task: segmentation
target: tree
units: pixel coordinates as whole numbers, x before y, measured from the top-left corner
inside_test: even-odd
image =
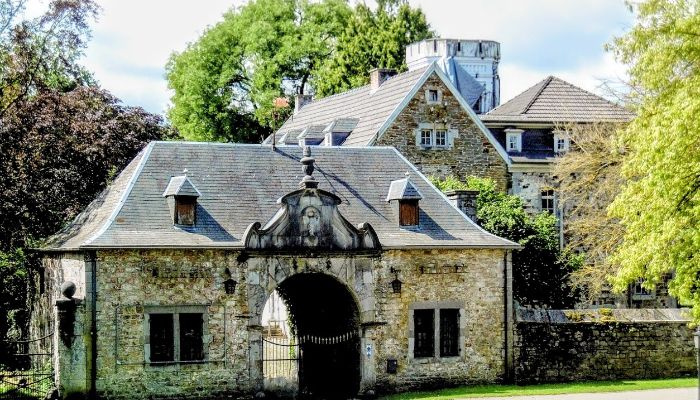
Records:
[[[572,283],[586,294],[590,301],[599,295],[605,287],[609,289],[609,276],[614,275],[618,266],[610,261],[610,256],[620,244],[624,231],[618,220],[608,215],[607,208],[620,192],[625,180],[622,175],[621,169],[627,150],[620,134],[625,125],[608,123],[596,124],[569,124],[557,128],[568,133],[572,143],[572,150],[556,158],[553,169],[553,176],[557,177],[557,193],[564,212],[566,246],[569,251],[582,253],[585,257],[585,264],[572,273]]]
[[[173,90],[172,105],[168,112],[169,119],[188,140],[204,140],[258,142],[280,124],[290,113],[273,112],[273,99],[283,96],[291,97],[295,94],[309,94],[326,95],[364,84],[368,79],[368,71],[376,66],[404,67],[403,46],[415,38],[427,36],[427,24],[421,11],[412,9],[404,2],[381,2],[376,14],[363,4],[351,9],[346,0],[256,0],[225,14],[223,21],[208,29],[196,42],[189,44],[186,50],[172,55],[166,68],[169,87]],[[364,39],[356,38],[359,31]]]
[[[456,189],[474,189],[479,191],[476,207],[477,211],[475,222],[491,233],[519,243],[523,248],[513,252],[513,296],[522,306],[553,308],[572,308],[578,298],[578,292],[569,285],[569,275],[581,265],[581,257],[560,250],[557,219],[549,213],[540,213],[534,216],[527,213],[520,198],[516,196],[503,193],[497,190],[495,182],[487,178],[468,177],[465,184],[452,176],[444,180],[430,179],[441,190],[446,191]]]
[[[615,288],[620,291],[637,278],[643,278],[649,288],[661,281],[666,273],[676,273],[669,287],[670,293],[684,303],[693,305],[693,313],[696,321],[700,320],[700,210],[700,136],[697,129],[700,124],[700,5],[695,0],[647,0],[633,6],[637,16],[637,22],[630,32],[616,39],[612,48],[619,60],[629,65],[631,83],[636,89],[637,117],[622,134],[630,155],[624,159],[622,170],[626,183],[610,208],[611,216],[619,219],[624,228],[623,240],[611,259],[621,267],[614,277]]]
[[[18,21],[24,8],[26,0],[0,0],[0,117],[18,102],[43,90],[49,89],[66,90],[92,81],[91,75],[76,62],[83,53],[89,34],[88,23],[98,13],[98,6],[91,0],[54,0],[49,3],[47,12],[35,19]]]
[[[314,85],[317,95],[324,96],[346,91],[369,83],[369,71],[374,68],[391,68],[404,72],[407,68],[405,60],[405,48],[408,44],[435,36],[430,27],[421,9],[412,9],[407,1],[394,1],[379,1],[377,11],[373,12],[369,7],[361,3],[356,6],[354,13],[338,40],[333,57],[321,67],[314,77]]]
[[[9,359],[3,341],[11,331],[13,338],[26,335],[36,257],[27,248],[39,245],[39,240],[53,233],[85,207],[148,141],[167,137],[172,133],[160,116],[150,114],[138,107],[127,107],[107,92],[95,86],[91,77],[77,62],[89,35],[87,22],[97,11],[95,4],[86,0],[52,0],[45,15],[30,21],[18,21],[24,4],[22,0],[0,0],[0,155],[0,267],[0,283],[3,289],[0,295],[0,363]]]

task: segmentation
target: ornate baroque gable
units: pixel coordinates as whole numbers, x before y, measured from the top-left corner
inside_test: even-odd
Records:
[[[355,227],[341,215],[337,207],[341,203],[341,199],[332,193],[318,189],[318,182],[313,178],[314,160],[310,155],[310,148],[306,147],[301,161],[305,175],[300,184],[301,189],[291,192],[279,199],[280,209],[263,228],[260,222],[253,223],[246,229],[243,239],[246,248],[258,250],[267,249],[295,251],[380,250],[380,243],[374,229],[366,222]]]

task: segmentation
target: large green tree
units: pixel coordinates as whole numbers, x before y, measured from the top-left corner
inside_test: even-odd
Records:
[[[623,133],[629,152],[622,167],[627,183],[610,208],[611,215],[620,219],[625,231],[622,243],[612,259],[621,266],[614,280],[617,289],[625,289],[629,282],[641,277],[651,286],[661,281],[665,274],[675,272],[675,277],[669,287],[671,293],[685,303],[693,305],[695,320],[700,319],[700,130],[700,3],[694,0],[649,0],[632,5],[638,19],[631,31],[614,41],[613,50],[619,59],[629,65],[629,70],[638,116]]]
[[[395,69],[399,71],[406,71],[405,48],[408,44],[434,36],[423,12],[419,9],[414,9],[405,1],[379,1],[376,12],[362,3],[358,4],[352,17],[348,22],[346,28],[338,39],[335,51],[332,58],[322,65],[314,76],[314,85],[317,95],[323,96],[337,93],[369,83],[368,71],[378,67]]]
[[[369,69],[376,67],[390,67],[405,68],[403,48],[409,42],[427,37],[430,33],[422,11],[411,8],[405,1],[382,1],[375,12],[361,3],[352,9],[345,0],[255,0],[226,13],[222,21],[208,29],[198,40],[188,45],[187,50],[172,55],[166,68],[169,87],[173,90],[172,105],[168,112],[169,119],[187,139],[246,142],[258,142],[289,115],[290,109],[273,109],[273,100],[278,97],[291,97],[295,94],[327,95],[367,83]]]

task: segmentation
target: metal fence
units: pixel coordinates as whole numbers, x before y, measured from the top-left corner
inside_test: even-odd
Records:
[[[23,399],[44,399],[49,391],[53,390],[54,384],[54,373],[52,364],[53,342],[53,333],[40,338],[29,340],[5,341],[3,344],[8,351],[8,359],[0,362],[0,399],[4,400]]]
[[[295,343],[295,338],[281,337],[267,337],[263,339],[263,371],[264,377],[270,379],[279,378],[296,379],[298,375],[299,355],[299,345]]]

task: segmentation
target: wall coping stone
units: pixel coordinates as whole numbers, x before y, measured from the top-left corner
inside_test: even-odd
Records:
[[[688,323],[692,320],[689,308],[669,309],[609,309],[605,308],[591,309],[552,310],[544,309],[519,308],[516,311],[516,322],[521,323],[538,323],[561,324],[584,323],[648,323],[652,322],[657,323],[663,322],[670,323]]]

